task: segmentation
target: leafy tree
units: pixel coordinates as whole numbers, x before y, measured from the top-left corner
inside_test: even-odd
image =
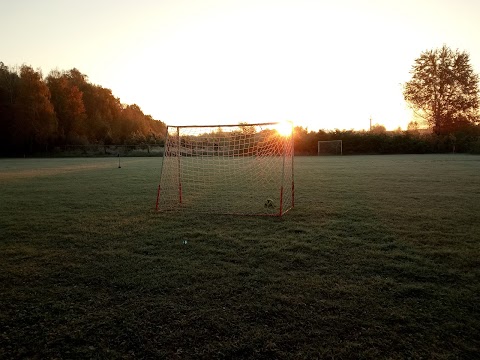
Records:
[[[445,45],[441,48],[430,50],[421,53],[420,57],[416,59],[411,71],[412,79],[404,84],[404,98],[419,116],[425,119],[437,134],[450,133],[465,125],[478,123],[479,119],[479,91],[478,86],[479,78],[470,64],[469,54],[465,52],[453,51]]]
[[[40,72],[35,71],[29,66],[23,65],[20,69],[20,78],[18,92],[18,96],[15,103],[15,134],[19,142],[22,142],[26,150],[33,151],[35,145],[47,145],[49,140],[55,136],[57,128],[57,123],[53,107],[50,101],[50,93],[49,89],[43,80]]]
[[[0,61],[0,91],[2,102],[0,102],[4,105],[6,104],[13,105],[15,98],[17,88],[18,84],[19,78],[15,71],[11,71],[4,63]]]
[[[62,73],[57,70],[53,70],[49,75],[46,80],[48,86],[51,94],[51,101],[54,107],[58,122],[59,135],[61,139],[69,143],[85,135],[86,131],[84,122],[86,117],[85,108],[83,102],[83,94],[74,83],[68,73]]]
[[[120,101],[114,97],[110,89],[106,89],[98,85],[91,84],[88,80],[88,76],[81,73],[78,69],[74,68],[64,74],[68,79],[71,86],[76,86],[82,94],[82,100],[85,112],[85,118],[81,121],[84,134],[88,142],[95,143],[99,142],[104,143],[118,143],[119,139],[115,136],[117,121],[120,117],[121,107]]]
[[[121,143],[123,139],[117,128],[119,124],[119,120],[121,116],[122,106],[120,100],[114,96],[111,90],[97,85],[91,87],[92,102],[86,103],[86,106],[89,106],[90,113],[93,111],[97,123],[94,123],[92,128],[98,130],[91,136],[98,141],[103,141],[107,138],[113,136],[113,141],[117,143]]]
[[[373,134],[384,134],[386,133],[386,129],[385,126],[377,123],[371,127],[370,132]]]
[[[15,71],[12,71],[0,61],[0,152],[7,153],[13,152],[12,149],[12,136],[14,128],[14,124],[15,116],[14,107],[18,91],[19,81],[19,77]]]
[[[413,121],[413,120],[409,122],[407,127],[407,131],[412,132],[418,133],[419,125],[417,121]]]

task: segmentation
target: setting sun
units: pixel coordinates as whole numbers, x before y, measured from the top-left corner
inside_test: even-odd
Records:
[[[293,127],[293,126],[292,122],[288,121],[282,121],[284,122],[279,122],[275,127],[275,129],[278,133],[279,135],[287,137],[288,136],[292,135]]]

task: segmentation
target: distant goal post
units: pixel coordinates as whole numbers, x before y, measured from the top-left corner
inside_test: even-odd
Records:
[[[343,144],[342,140],[330,140],[326,141],[318,141],[318,155],[343,155]]]
[[[156,203],[156,209],[160,211],[178,210],[202,213],[250,215],[281,216],[294,207],[294,167],[293,124],[289,122],[272,122],[266,123],[227,125],[168,126]]]

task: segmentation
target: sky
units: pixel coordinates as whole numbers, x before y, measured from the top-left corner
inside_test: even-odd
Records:
[[[15,0],[2,3],[0,15],[0,60],[10,67],[26,64],[41,69],[45,77],[53,69],[66,70],[76,68],[88,76],[90,82],[108,88],[125,104],[136,104],[147,114],[170,125],[186,125],[254,123],[289,120],[312,131],[320,129],[368,129],[371,121],[383,125],[389,130],[406,127],[412,116],[402,96],[402,85],[410,79],[412,65],[421,52],[446,45],[453,49],[468,52],[475,72],[480,74],[480,20],[480,1],[473,0],[154,0]]]

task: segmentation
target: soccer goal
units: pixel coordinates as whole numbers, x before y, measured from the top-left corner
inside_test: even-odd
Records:
[[[281,216],[294,207],[293,123],[289,122],[274,123],[204,126],[168,126],[160,179],[157,195],[156,209],[160,211],[182,209],[201,213]]]
[[[342,140],[332,140],[328,141],[318,141],[318,155],[343,155],[343,147]]]

